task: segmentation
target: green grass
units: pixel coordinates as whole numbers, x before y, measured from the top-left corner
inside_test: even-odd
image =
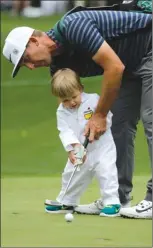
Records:
[[[49,197],[54,200],[60,189],[60,179],[48,177],[42,178],[33,177],[33,178],[26,177],[22,178],[15,178],[4,178],[2,181],[2,203],[1,207],[2,215],[2,226],[1,241],[2,247],[123,247],[151,247],[152,238],[151,225],[151,221],[147,220],[131,220],[120,218],[108,218],[96,216],[79,215],[75,214],[73,222],[69,224],[65,222],[63,214],[57,215],[53,215],[45,213],[43,203],[44,199]],[[145,183],[148,178],[145,176],[135,177],[135,187],[133,192],[134,198],[133,204],[140,199],[145,189]],[[97,183],[94,181],[82,198],[82,202],[90,202],[99,197],[99,191]]]
[[[151,246],[151,222],[142,220],[127,220],[119,218],[115,219],[101,218],[97,216],[83,216],[76,215],[74,222],[69,225],[65,222],[63,215],[57,216],[48,215],[44,213],[43,202],[45,198],[50,198],[54,199],[60,190],[60,176],[65,164],[67,156],[60,142],[56,128],[56,118],[55,114],[57,105],[56,99],[50,95],[50,82],[49,69],[43,68],[32,72],[24,68],[15,79],[11,79],[12,66],[2,55],[1,60],[1,146],[2,204],[1,212],[2,220],[2,247],[59,247],[82,246],[106,247],[110,246],[115,247],[142,247]],[[149,178],[150,170],[147,146],[142,125],[140,124],[138,130],[136,141],[134,181],[134,191],[133,189],[134,200],[133,204],[142,199],[145,194],[146,183]],[[48,30],[58,20],[59,16],[48,17],[36,19],[18,18],[10,17],[6,14],[2,14],[1,33],[2,36],[1,47],[7,34],[13,27],[25,25],[44,30]],[[87,92],[100,92],[101,84],[101,76],[83,80],[84,85]],[[90,202],[99,197],[99,189],[96,183],[93,183],[81,199],[83,203]]]

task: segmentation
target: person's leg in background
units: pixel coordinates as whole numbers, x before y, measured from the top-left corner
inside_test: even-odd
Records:
[[[68,0],[67,3],[67,11],[72,10],[70,9],[74,8],[75,5],[75,1],[73,0]]]
[[[13,1],[12,2],[12,8],[11,15],[14,15],[12,16],[17,15],[21,15],[23,10],[25,10],[23,9],[30,5],[30,1],[15,0]]]
[[[145,134],[147,139],[148,147],[149,154],[151,163],[152,165],[152,51],[150,51],[145,58],[143,58],[141,65],[138,69],[136,73],[136,74],[140,76],[142,80],[142,87],[141,106],[141,119],[143,123]],[[121,214],[121,215],[125,217],[138,218],[147,218],[152,219],[152,180],[151,178],[148,182],[146,195],[144,200],[142,201],[136,206],[129,208],[122,209]]]
[[[31,6],[34,7],[41,7],[41,0],[31,0]]]
[[[36,18],[42,16],[43,14],[42,8],[41,5],[42,1],[40,0],[31,0],[28,2],[30,2],[29,6],[25,7],[22,12],[21,14],[26,17],[32,18]],[[23,0],[22,2],[24,2]]]

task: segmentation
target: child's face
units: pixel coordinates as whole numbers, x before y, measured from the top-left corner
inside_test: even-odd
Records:
[[[81,103],[81,91],[77,91],[79,90],[75,91],[71,97],[67,98],[60,98],[60,100],[66,109],[67,108],[74,109],[79,107]]]

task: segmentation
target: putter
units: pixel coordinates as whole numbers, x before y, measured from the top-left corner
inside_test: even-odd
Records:
[[[71,176],[69,180],[63,195],[61,200],[63,200],[63,199],[65,196],[68,190],[73,177],[79,166],[80,165],[75,165],[74,171],[73,171]],[[59,203],[59,202],[46,199],[45,204],[46,205],[59,206],[63,206],[63,204]],[[84,148],[87,148],[89,141],[88,136],[89,138],[89,134],[85,139],[84,143],[83,144]]]

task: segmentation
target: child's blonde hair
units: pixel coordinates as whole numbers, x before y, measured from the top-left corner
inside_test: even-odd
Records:
[[[83,86],[80,81],[80,77],[72,70],[67,68],[63,68],[65,69],[58,70],[54,75],[51,82],[51,86],[52,94],[57,97],[62,98],[71,97],[76,90],[80,91],[80,93],[83,89]]]

